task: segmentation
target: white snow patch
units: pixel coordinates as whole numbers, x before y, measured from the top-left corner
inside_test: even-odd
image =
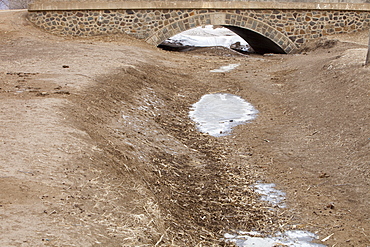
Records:
[[[171,37],[167,42],[172,43],[179,43],[185,46],[206,47],[222,46],[225,47],[230,48],[231,45],[238,42],[245,48],[242,50],[249,51],[250,47],[246,41],[239,36],[234,33],[226,28],[215,28],[211,25],[207,25],[203,27],[197,27],[183,32]]]
[[[222,66],[218,69],[214,69],[209,72],[227,72],[232,70],[239,66],[241,64],[229,64],[231,65],[223,66]]]
[[[283,192],[279,190],[275,189],[276,184],[270,183],[258,183],[252,186],[255,188],[255,192],[256,192],[262,195],[261,200],[269,202],[273,205],[281,208],[285,208],[286,206],[284,202],[286,194]]]

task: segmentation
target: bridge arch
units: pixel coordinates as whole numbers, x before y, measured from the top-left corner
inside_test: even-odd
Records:
[[[146,41],[147,42],[156,46],[160,44],[164,41],[173,36],[184,31],[200,26],[207,25],[214,25],[223,26],[234,32],[247,41],[254,50],[258,53],[293,53],[297,48],[293,41],[273,27],[261,21],[242,15],[219,12],[215,13],[210,13],[194,15],[171,23],[156,31],[150,34]]]
[[[326,0],[322,3],[312,3],[291,1],[283,2],[247,1],[240,0],[232,1],[130,1],[72,1],[58,0],[52,1],[36,0],[29,7],[28,19],[37,26],[51,33],[64,36],[83,36],[106,35],[118,33],[124,33],[152,44],[157,45],[172,36],[183,31],[199,26],[208,25],[222,25],[242,36],[255,50],[259,50],[259,45],[263,45],[261,53],[267,52],[265,48],[275,47],[271,52],[292,53],[296,51],[307,42],[328,35],[353,32],[366,29],[370,26],[370,4],[350,3],[330,3]]]

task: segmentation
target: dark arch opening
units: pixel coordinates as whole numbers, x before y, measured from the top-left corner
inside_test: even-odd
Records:
[[[223,25],[223,27],[227,28],[235,33],[245,40],[253,49],[256,53],[260,54],[271,53],[286,54],[286,52],[279,46],[274,42],[268,38],[258,33],[251,30],[234,26]]]

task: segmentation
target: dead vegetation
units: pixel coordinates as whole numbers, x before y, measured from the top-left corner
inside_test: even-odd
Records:
[[[89,88],[83,101],[78,98],[73,109],[79,113],[88,108],[83,118],[76,116],[71,118],[71,123],[78,119],[76,127],[86,130],[104,151],[99,160],[107,160],[103,157],[112,157],[114,162],[109,165],[119,171],[118,180],[130,179],[141,186],[150,197],[150,201],[156,208],[155,215],[149,214],[146,206],[140,207],[144,218],[153,219],[145,228],[139,228],[141,232],[146,232],[146,240],[152,239],[150,244],[179,245],[225,245],[222,240],[223,234],[240,229],[247,230],[259,230],[266,233],[284,229],[279,226],[287,225],[287,220],[278,209],[273,210],[259,200],[250,185],[256,181],[255,174],[241,163],[230,162],[228,155],[231,151],[232,144],[226,140],[222,140],[199,133],[192,122],[186,117],[191,99],[179,99],[176,82],[164,89],[162,83],[172,77],[172,72],[146,65],[140,71],[130,68],[114,75],[110,75],[95,86]],[[152,225],[161,235],[147,234]],[[139,204],[145,205],[149,198],[137,200]],[[134,147],[127,143],[135,143]],[[133,241],[131,245],[140,243]],[[129,122],[130,128],[125,125]]]

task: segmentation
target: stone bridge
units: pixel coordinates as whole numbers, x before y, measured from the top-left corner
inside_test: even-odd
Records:
[[[195,27],[205,25],[219,25],[228,28],[246,40],[257,53],[295,53],[301,45],[311,40],[327,35],[352,32],[368,28],[370,20],[370,3],[364,3],[352,1],[347,3],[279,2],[239,1],[118,1],[79,1],[81,2],[50,0],[52,1],[39,0],[30,5],[28,16],[29,20],[37,26],[55,34],[67,36],[87,36],[107,34],[126,33],[156,46],[176,34]]]

